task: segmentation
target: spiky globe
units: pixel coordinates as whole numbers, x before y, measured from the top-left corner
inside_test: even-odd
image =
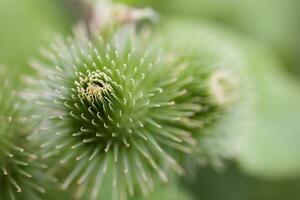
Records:
[[[31,80],[31,92],[27,93],[27,99],[32,99],[41,107],[38,114],[43,121],[42,131],[36,136],[44,141],[41,145],[44,158],[56,160],[56,172],[62,168],[57,165],[66,165],[70,171],[62,183],[62,188],[66,189],[73,185],[78,185],[77,197],[80,198],[88,193],[91,199],[98,199],[101,195],[101,183],[107,171],[112,171],[111,180],[115,195],[122,199],[126,199],[129,192],[130,196],[141,192],[146,194],[152,189],[157,178],[167,181],[170,168],[180,174],[185,173],[177,161],[182,153],[191,153],[197,141],[193,138],[193,133],[198,133],[207,122],[211,122],[210,113],[216,110],[208,97],[207,85],[210,77],[214,70],[199,58],[199,55],[180,54],[176,49],[165,48],[156,36],[149,36],[147,31],[135,32],[134,28],[125,26],[111,30],[102,30],[100,35],[92,33],[86,34],[78,34],[66,41],[62,39],[52,46],[51,51],[43,51],[43,57],[33,64],[39,75],[39,81]]]
[[[198,70],[207,71],[206,76],[195,76],[202,80],[198,84],[202,85],[203,89],[201,95],[202,99],[201,104],[203,108],[201,112],[197,114],[203,122],[204,127],[200,130],[196,130],[194,135],[197,140],[197,149],[192,157],[193,162],[196,160],[203,164],[210,164],[218,170],[224,169],[224,160],[233,158],[238,154],[242,147],[241,136],[243,136],[248,125],[252,121],[251,117],[253,100],[253,91],[251,88],[252,83],[249,78],[250,68],[247,67],[247,61],[244,50],[240,42],[228,30],[215,26],[210,23],[201,23],[175,18],[167,21],[163,27],[160,34],[170,46],[180,49],[180,52],[187,52],[188,55],[193,55],[205,65],[198,65]],[[187,61],[198,60],[189,57]],[[189,163],[188,165],[190,172],[192,167]]]
[[[28,126],[27,118],[21,116],[21,110],[17,95],[15,93],[8,79],[8,71],[4,69],[4,66],[0,66],[0,144],[0,189],[1,199],[6,200],[26,200],[33,199],[31,200],[39,199],[39,193],[43,193],[44,189],[36,183],[34,175],[40,167],[45,167],[36,162],[36,155],[31,153],[28,150],[29,146],[26,138],[30,132],[30,126]]]

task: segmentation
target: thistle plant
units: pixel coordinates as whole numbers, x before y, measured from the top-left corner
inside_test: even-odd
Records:
[[[253,96],[254,92],[251,88],[252,82],[249,78],[249,69],[245,63],[246,59],[240,44],[236,37],[232,37],[232,33],[228,34],[228,30],[205,23],[201,24],[175,18],[167,21],[160,32],[161,37],[165,38],[166,43],[173,48],[176,48],[188,55],[193,55],[194,58],[187,58],[188,62],[199,59],[202,64],[197,66],[203,71],[207,70],[206,76],[198,76],[200,83],[204,89],[201,95],[202,99],[203,110],[199,114],[203,123],[203,128],[194,131],[194,136],[197,140],[197,147],[192,157],[193,162],[198,161],[202,164],[210,164],[218,170],[222,170],[226,159],[233,159],[239,153],[242,143],[241,139],[249,126],[252,120],[251,114],[255,97]],[[190,172],[192,167],[190,161],[187,167]]]
[[[4,66],[0,66],[0,171],[1,169],[0,178],[0,189],[1,199],[6,200],[19,200],[40,199],[40,194],[45,192],[44,188],[37,184],[35,175],[37,174],[40,168],[45,166],[36,162],[37,156],[29,151],[30,145],[28,145],[27,137],[31,130],[31,126],[29,125],[28,118],[22,116],[20,102],[8,78],[8,72],[4,68]]]
[[[233,82],[227,80],[227,76],[204,62],[205,58],[193,53],[179,53],[178,49],[173,49],[163,44],[163,39],[148,29],[137,31],[135,26],[129,25],[113,26],[96,31],[77,30],[74,36],[67,39],[60,39],[52,45],[50,50],[43,50],[41,58],[33,62],[33,66],[37,71],[39,79],[35,80],[29,79],[30,90],[27,94],[26,98],[36,103],[40,108],[37,114],[42,121],[40,130],[33,136],[40,140],[43,153],[42,157],[49,160],[53,165],[49,172],[55,174],[62,182],[61,189],[67,189],[73,186],[77,187],[76,197],[80,199],[85,196],[91,199],[101,199],[101,185],[111,181],[113,193],[117,199],[125,199],[129,196],[142,194],[146,195],[152,190],[158,178],[167,183],[170,172],[174,171],[182,175],[184,171],[179,162],[182,155],[193,153],[197,146],[197,138],[204,128],[215,121],[216,113],[221,112],[223,107],[231,102],[229,89]],[[212,84],[212,90],[208,85]]]

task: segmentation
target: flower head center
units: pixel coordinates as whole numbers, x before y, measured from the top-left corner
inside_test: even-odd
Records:
[[[110,79],[106,74],[101,72],[97,70],[97,71],[92,72],[88,71],[88,74],[84,76],[85,75],[81,75],[79,79],[79,83],[77,85],[77,89],[79,93],[80,94],[87,100],[91,102],[93,101],[102,100],[105,94],[109,94],[112,90],[112,88],[110,84]]]

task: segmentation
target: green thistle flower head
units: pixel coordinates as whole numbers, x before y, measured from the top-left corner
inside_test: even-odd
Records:
[[[41,145],[45,152],[44,159],[58,154],[60,165],[69,162],[73,169],[62,184],[62,188],[66,189],[73,183],[77,184],[84,189],[92,187],[91,196],[95,200],[98,196],[102,177],[106,174],[107,168],[113,168],[113,187],[119,187],[120,195],[124,195],[124,190],[128,190],[129,194],[133,195],[136,188],[146,194],[153,186],[156,173],[162,180],[167,181],[167,172],[170,167],[182,175],[183,170],[172,156],[175,149],[187,152],[192,152],[191,146],[195,144],[191,134],[180,126],[180,119],[191,115],[199,110],[199,106],[189,100],[185,104],[184,100],[189,98],[185,87],[193,81],[189,79],[178,80],[172,63],[165,59],[164,53],[150,43],[131,32],[126,31],[104,35],[100,38],[92,37],[91,41],[81,44],[75,41],[59,46],[58,52],[48,54],[52,58],[47,65],[45,60],[39,70],[41,82],[34,84],[40,89],[34,93],[38,95],[36,100],[46,111],[39,114],[47,113],[50,121],[46,120],[43,137],[46,141]]]
[[[184,171],[177,162],[183,153],[192,153],[197,143],[195,138],[206,125],[213,122],[215,113],[219,111],[210,97],[207,86],[215,70],[202,60],[201,56],[192,54],[182,53],[176,49],[172,49],[164,46],[159,38],[155,36],[149,36],[148,31],[135,32],[134,26],[124,26],[108,30],[103,28],[100,33],[78,34],[66,40],[61,39],[53,45],[51,51],[43,51],[43,58],[33,63],[39,75],[39,80],[31,82],[31,90],[26,98],[35,101],[40,107],[38,115],[43,119],[41,132],[37,137],[42,140],[43,154],[44,159],[52,157],[56,162],[52,172],[58,174],[64,165],[70,172],[64,177],[62,188],[67,189],[72,185],[78,185],[76,197],[81,198],[87,194],[92,199],[101,198],[101,185],[105,176],[109,176],[115,195],[122,199],[141,193],[146,194],[154,187],[157,177],[167,182],[170,169],[184,175]],[[226,90],[217,83],[217,92]]]
[[[1,199],[6,200],[19,200],[39,199],[39,193],[44,193],[45,191],[42,187],[35,183],[35,178],[34,176],[38,169],[43,166],[36,163],[36,155],[29,152],[28,149],[29,145],[28,144],[27,137],[30,132],[30,127],[28,124],[28,119],[24,117],[21,117],[20,106],[20,102],[8,79],[8,73],[4,66],[0,66],[0,172],[0,189]]]

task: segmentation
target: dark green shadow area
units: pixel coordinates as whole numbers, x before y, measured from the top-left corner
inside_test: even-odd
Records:
[[[186,188],[191,191],[195,198],[195,199],[212,200],[300,200],[300,178],[295,178],[283,180],[269,180],[252,177],[246,175],[239,171],[237,167],[232,164],[224,173],[219,173],[210,168],[199,168],[195,174],[188,173],[188,178],[184,179],[183,182]]]

